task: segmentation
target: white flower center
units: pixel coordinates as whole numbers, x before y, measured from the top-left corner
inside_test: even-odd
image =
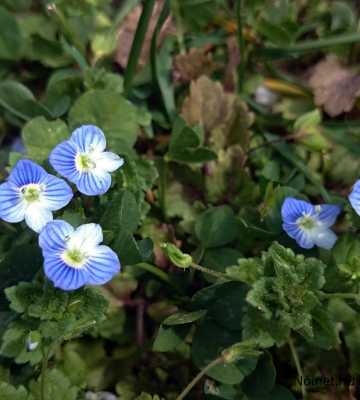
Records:
[[[315,219],[311,216],[307,214],[304,214],[302,217],[298,218],[296,222],[301,229],[306,230],[310,230],[316,227],[317,223],[316,219]]]
[[[81,171],[82,172],[88,172],[96,168],[96,163],[93,159],[91,153],[77,153],[75,161],[77,170]]]
[[[20,188],[20,190],[22,197],[26,202],[27,204],[31,204],[40,201],[41,194],[44,189],[45,189],[44,185],[38,184],[29,184],[24,186]]]
[[[81,268],[84,266],[88,258],[86,254],[79,249],[75,248],[71,248],[73,249],[67,249],[63,252],[62,257],[63,261],[69,266],[76,269]]]

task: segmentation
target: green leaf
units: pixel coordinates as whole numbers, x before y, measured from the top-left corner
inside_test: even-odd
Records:
[[[140,214],[136,199],[133,193],[126,189],[122,189],[115,193],[115,194],[111,201],[107,203],[107,208],[101,219],[101,224],[104,229],[107,230],[119,232],[125,232],[131,234],[135,232],[140,221]]]
[[[184,339],[188,332],[190,326],[177,326],[165,327],[161,325],[158,332],[153,345],[153,351],[162,352],[168,352],[175,351],[180,344],[184,341]]]
[[[120,152],[127,147],[132,147],[136,141],[138,132],[137,113],[136,108],[120,94],[109,90],[91,90],[80,96],[70,111],[69,118],[69,123],[73,129],[83,124],[94,124],[103,130],[108,140],[110,149]]]
[[[233,241],[236,237],[238,228],[236,219],[232,209],[228,206],[221,206],[208,209],[197,219],[195,226],[195,234],[205,248],[222,246]]]
[[[16,388],[8,383],[4,382],[0,382],[0,388],[1,400],[31,400],[31,399],[28,394],[26,389],[22,386],[20,386]]]
[[[68,378],[64,374],[64,373],[57,369],[46,370],[44,383],[45,391],[45,398],[55,400],[76,400],[78,393],[79,389],[73,386]],[[37,381],[30,384],[30,391],[36,399],[41,398],[41,376]]]
[[[197,321],[202,318],[206,315],[206,310],[197,310],[199,311],[189,312],[179,312],[170,316],[166,318],[163,324],[169,326],[188,324]]]
[[[187,163],[199,163],[216,160],[217,156],[212,150],[202,146],[203,139],[201,131],[198,129],[188,127],[183,119],[178,116],[174,123],[173,129],[169,146],[169,153],[166,155],[167,159],[174,161]]]
[[[207,318],[201,322],[196,331],[193,339],[192,352],[192,357],[195,364],[198,368],[203,368],[213,360],[220,356],[221,352],[232,345],[242,340],[242,336],[241,331],[229,331]],[[212,368],[208,371],[207,375],[220,382],[228,384],[238,384],[249,374],[255,369],[256,363],[256,359],[245,359],[232,364],[220,364]]]
[[[16,116],[26,121],[37,116],[44,116],[50,118],[52,116],[49,110],[44,106],[37,102],[34,96],[30,90],[22,84],[16,81],[7,80],[0,83],[0,105]]]
[[[248,397],[265,396],[269,394],[273,389],[275,385],[276,379],[276,370],[272,358],[271,354],[265,351],[259,359],[255,370],[248,376],[247,376],[242,384],[242,388]]]
[[[0,24],[1,28],[0,33],[0,59],[11,60],[15,60],[19,58],[21,54],[22,43],[22,39],[20,30],[18,24],[14,15],[8,12],[5,8],[1,6],[0,9]]]
[[[69,138],[69,131],[67,125],[62,120],[50,121],[47,120],[43,117],[37,117],[28,122],[23,128],[22,133],[22,137],[27,151],[27,155],[34,160],[41,163],[47,160],[51,151],[53,150],[56,145]]]

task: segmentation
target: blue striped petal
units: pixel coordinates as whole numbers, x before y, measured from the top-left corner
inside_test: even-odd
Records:
[[[322,224],[324,227],[328,228],[333,225],[335,224],[337,218],[341,211],[341,207],[334,205],[320,204],[322,205],[315,206],[315,210],[318,214],[318,219]],[[320,211],[317,210],[320,209]]]
[[[289,223],[285,223],[282,225],[284,230],[292,239],[296,240],[296,241],[300,247],[307,249],[314,247],[314,241],[310,233],[303,230],[296,224],[295,223],[287,224]]]
[[[61,289],[66,291],[75,290],[85,285],[88,279],[89,275],[88,271],[84,268],[80,269],[72,268],[66,265],[58,254],[54,254],[46,256],[44,263],[44,268],[45,274],[49,280],[53,282],[54,286]]]
[[[102,246],[97,246],[95,251],[89,258],[87,262],[86,267],[89,273],[89,277],[87,283],[93,285],[100,285],[105,283],[111,280],[120,270],[120,262],[116,253],[107,246],[101,245]]]
[[[76,183],[78,190],[82,193],[89,196],[101,195],[108,191],[111,185],[111,177],[110,173],[93,170],[92,172],[86,172],[81,174],[79,179]]]
[[[0,218],[7,222],[14,223],[19,222],[23,220],[25,216],[25,211],[26,207],[24,202],[20,196],[20,193],[17,187],[14,183],[7,182],[0,185]]]
[[[15,165],[8,178],[8,182],[14,183],[19,188],[25,185],[32,183],[41,183],[45,179],[48,174],[42,167],[30,160],[19,160]]]
[[[50,153],[49,161],[52,167],[61,175],[65,177],[71,181],[75,183],[79,178],[80,174],[77,170],[75,161],[78,151],[74,143],[70,141],[66,141],[56,146],[54,150]]]
[[[105,149],[106,145],[106,141],[105,136],[101,129],[93,125],[83,125],[72,132],[71,140],[76,146],[78,150],[85,153],[90,152],[95,150],[97,152],[101,152]]]
[[[349,200],[353,208],[359,216],[360,214],[360,180],[358,180],[354,185],[351,193],[349,196]]]
[[[296,198],[287,197],[284,202],[282,206],[281,213],[283,221],[287,223],[294,223],[297,219],[305,214],[309,214],[310,215],[314,213],[314,206],[307,202],[302,200],[294,199]]]
[[[41,232],[39,236],[39,245],[45,253],[59,253],[64,249],[67,238],[74,232],[74,228],[68,223],[64,221],[60,220],[56,220],[47,224]]]
[[[63,180],[52,175],[48,175],[44,181],[45,189],[42,193],[43,201],[49,209],[53,211],[58,210],[64,207],[72,200],[73,194],[71,187]]]

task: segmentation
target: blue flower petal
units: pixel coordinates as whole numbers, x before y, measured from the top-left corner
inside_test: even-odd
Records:
[[[285,222],[282,226],[285,231],[292,239],[296,240],[296,241],[300,247],[307,249],[314,247],[314,241],[311,235],[308,233],[302,230],[298,225],[294,223],[289,224]]]
[[[334,205],[322,204],[314,207],[316,212],[318,208],[320,208],[320,212],[318,214],[318,219],[322,224],[324,227],[328,228],[333,225],[335,224],[337,218],[341,211],[341,207]]]
[[[358,180],[354,185],[351,193],[349,196],[349,200],[353,208],[359,216],[360,214],[360,180]]]
[[[0,218],[8,222],[13,223],[19,222],[23,220],[25,216],[25,204],[20,196],[20,193],[17,187],[14,183],[7,182],[0,185]]]
[[[8,182],[14,183],[19,188],[27,184],[34,183],[41,183],[45,179],[48,174],[42,167],[32,161],[28,160],[19,160],[15,165],[8,178]]]
[[[58,253],[64,249],[67,238],[74,232],[74,228],[66,222],[61,220],[56,220],[47,224],[41,232],[39,236],[39,245],[45,253]]]
[[[46,179],[42,182],[46,185],[45,189],[42,194],[43,196],[44,202],[49,209],[53,211],[58,210],[64,207],[72,200],[73,194],[71,187],[63,180],[52,175],[48,175]]]
[[[106,172],[100,172],[95,170],[91,172],[82,173],[79,180],[76,183],[78,190],[82,193],[89,196],[101,195],[108,191],[111,185],[111,175]]]
[[[86,153],[94,150],[98,152],[102,152],[106,146],[106,141],[105,136],[101,129],[93,125],[83,125],[75,130],[72,134],[71,141],[76,144],[76,147],[82,152]]]
[[[63,290],[75,290],[86,284],[89,275],[88,271],[84,268],[80,269],[72,268],[66,265],[58,254],[52,254],[45,257],[44,266],[45,275],[53,282],[54,286]]]
[[[116,253],[107,246],[101,245],[102,246],[97,246],[96,250],[89,258],[87,262],[86,267],[89,273],[88,284],[96,285],[100,285],[105,283],[111,280],[120,270],[120,262]]]
[[[72,182],[76,183],[80,176],[80,174],[77,170],[75,161],[78,151],[74,143],[70,141],[66,141],[56,146],[54,150],[50,153],[49,161],[52,167],[61,175],[65,177]]]
[[[308,214],[310,215],[314,213],[314,206],[307,202],[302,200],[294,199],[296,198],[287,197],[284,202],[282,206],[281,213],[283,221],[287,223],[294,223],[300,217],[304,214]]]

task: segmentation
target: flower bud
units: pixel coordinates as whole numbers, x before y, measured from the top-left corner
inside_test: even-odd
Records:
[[[184,269],[189,268],[193,261],[192,257],[188,254],[184,253],[177,247],[173,244],[169,243],[163,243],[161,246],[164,251],[173,264],[180,268]]]
[[[222,354],[225,363],[233,363],[239,361],[240,359],[258,357],[262,352],[256,349],[257,345],[255,341],[251,340],[240,342],[233,345],[223,351]]]
[[[41,336],[39,332],[37,331],[31,331],[28,336],[26,342],[26,344],[28,351],[32,351],[36,350],[39,345],[41,341]]]

